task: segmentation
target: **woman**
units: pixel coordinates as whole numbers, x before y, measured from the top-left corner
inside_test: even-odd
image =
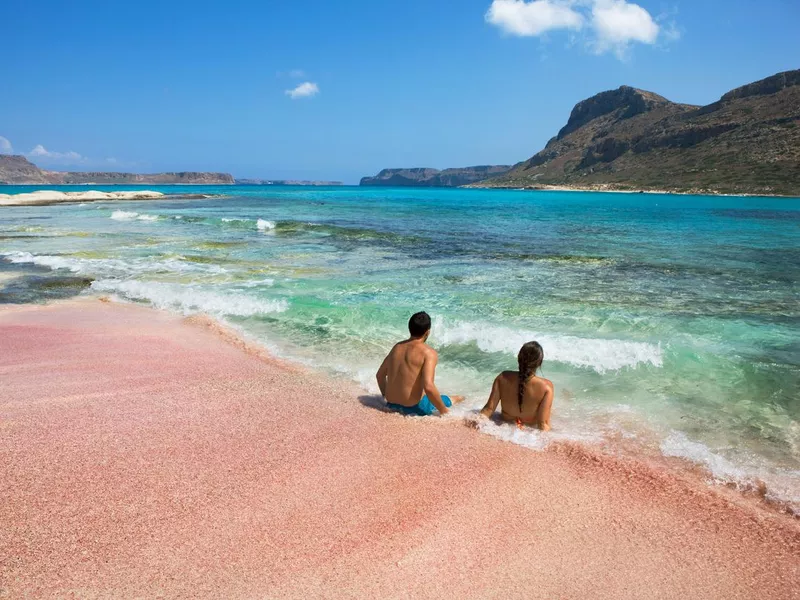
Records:
[[[499,404],[501,405],[502,417],[506,421],[535,426],[544,431],[550,430],[550,416],[554,393],[554,387],[551,381],[537,376],[536,372],[542,365],[544,354],[541,345],[537,342],[530,342],[523,345],[518,354],[519,371],[504,371],[495,379],[490,396],[481,414],[490,418]]]

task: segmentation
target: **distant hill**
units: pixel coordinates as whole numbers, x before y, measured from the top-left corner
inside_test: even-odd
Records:
[[[385,169],[373,177],[365,177],[361,179],[360,186],[404,186],[427,187],[457,187],[484,180],[507,172],[512,167],[508,166],[475,166],[462,168],[451,168],[443,170],[428,168],[405,168]]]
[[[481,187],[503,187],[572,186],[590,189],[632,189],[695,192],[800,195],[800,69],[775,75],[726,93],[719,101],[703,107],[674,103],[654,93],[625,86],[604,92],[576,104],[565,127],[537,154],[504,174],[482,182]]]
[[[62,172],[42,170],[22,156],[14,155],[0,155],[0,184],[37,185],[93,184],[100,185],[129,184],[210,184],[214,185],[225,184],[234,184],[234,179],[230,174],[222,173],[194,172],[184,172],[149,174],[120,173],[116,172]]]

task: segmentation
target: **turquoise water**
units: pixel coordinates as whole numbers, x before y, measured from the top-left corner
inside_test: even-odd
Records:
[[[495,373],[515,366],[515,353],[524,341],[537,339],[545,348],[544,375],[557,384],[553,436],[487,424],[485,431],[532,447],[559,438],[641,447],[701,463],[719,480],[745,483],[763,479],[772,497],[800,505],[800,200],[787,199],[432,189],[222,187],[169,187],[159,191],[225,194],[208,200],[175,200],[0,209],[0,275],[20,275],[0,282],[0,301],[33,301],[77,293],[101,293],[185,313],[201,311],[217,316],[282,355],[355,380],[374,392],[373,374],[390,344],[404,336],[408,315],[424,308],[435,318],[431,342],[440,352],[439,380],[442,391],[469,397],[462,414],[483,406]],[[9,187],[1,191],[14,193],[33,189]]]

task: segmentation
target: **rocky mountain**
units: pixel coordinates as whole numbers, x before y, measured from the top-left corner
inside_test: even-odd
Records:
[[[570,186],[592,189],[626,189],[790,195],[800,195],[800,69],[782,73],[728,92],[718,101],[707,106],[677,104],[653,93],[625,86],[615,90],[603,92],[576,105],[567,123],[542,151],[503,174],[478,185],[489,187],[519,187]]]
[[[505,173],[509,170],[511,166],[475,166],[463,168],[451,168],[443,170],[428,168],[406,168],[384,169],[373,177],[365,177],[361,179],[360,186],[393,186],[438,187],[455,187],[477,182]]]
[[[0,183],[11,184],[47,184],[52,182],[48,180],[46,173],[27,160],[25,157],[16,155],[4,155],[0,154]]]
[[[212,185],[229,184],[234,184],[234,179],[230,174],[222,173],[196,172],[176,172],[152,174],[143,174],[108,172],[62,172],[42,170],[22,156],[10,155],[0,155],[0,184],[17,184],[21,185],[30,184],[38,185],[93,184],[101,185],[126,184],[152,184],[156,185],[177,184],[208,184]]]

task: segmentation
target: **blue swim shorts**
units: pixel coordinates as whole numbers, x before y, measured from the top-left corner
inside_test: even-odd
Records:
[[[425,395],[417,405],[410,407],[391,403],[387,403],[387,407],[392,410],[408,416],[429,416],[438,411],[428,398]],[[441,398],[446,407],[452,407],[452,400],[446,395],[442,395]]]

